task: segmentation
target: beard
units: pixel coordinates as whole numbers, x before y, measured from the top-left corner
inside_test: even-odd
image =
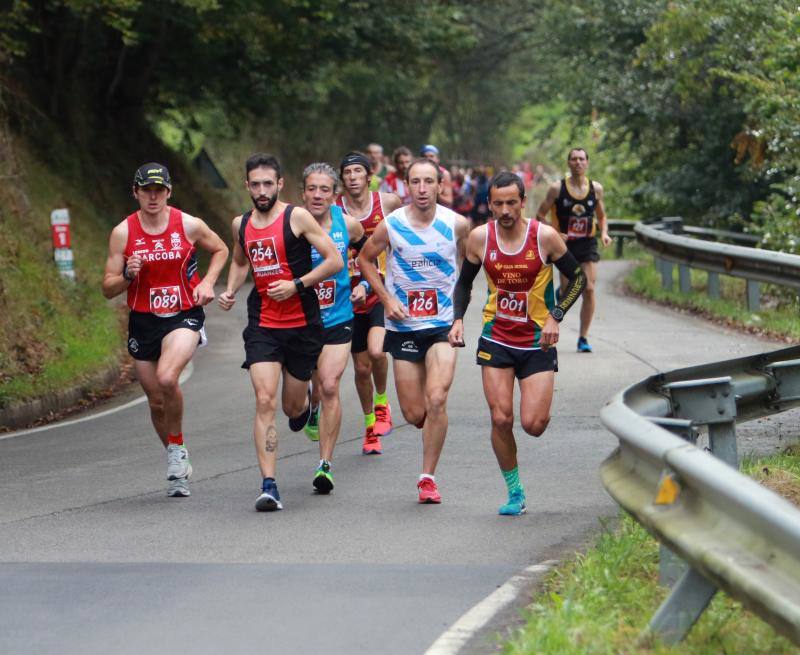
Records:
[[[251,199],[255,208],[262,213],[268,213],[275,204],[277,200],[277,191],[273,196],[269,197],[259,196],[261,197],[255,197],[251,196]]]

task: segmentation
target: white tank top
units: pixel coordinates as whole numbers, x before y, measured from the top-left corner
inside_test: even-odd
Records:
[[[453,293],[458,273],[457,250],[455,228],[457,214],[443,206],[437,205],[434,219],[428,227],[423,229],[414,228],[409,224],[406,207],[399,208],[386,217],[390,246],[387,258],[386,283],[387,290],[405,306],[408,318],[401,321],[385,320],[386,329],[399,332],[406,332],[437,328],[449,328],[453,321]]]

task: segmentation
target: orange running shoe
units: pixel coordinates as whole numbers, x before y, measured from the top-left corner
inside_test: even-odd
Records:
[[[366,428],[365,434],[362,447],[362,455],[378,455],[382,454],[382,449],[380,437],[374,433],[373,426],[371,426]]]
[[[438,487],[433,479],[425,477],[418,482],[417,486],[419,493],[419,503],[426,504],[437,504],[441,503],[441,496],[438,491]]]
[[[384,405],[375,405],[374,410],[376,421],[373,427],[374,433],[378,436],[386,436],[391,432],[393,427],[392,423],[390,406],[388,403]]]

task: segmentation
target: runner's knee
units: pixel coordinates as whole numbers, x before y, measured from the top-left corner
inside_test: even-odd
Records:
[[[491,412],[492,427],[502,432],[506,432],[512,430],[514,417],[512,412],[499,408],[494,408]]]
[[[320,381],[320,390],[323,400],[328,401],[339,396],[339,378],[335,376],[322,378]]]
[[[549,423],[550,418],[549,415],[542,417],[538,416],[526,419],[527,418],[522,418],[522,426],[527,434],[537,437],[543,434]]]
[[[354,364],[354,368],[356,376],[364,378],[370,376],[372,368],[370,359],[360,357],[355,359]]]
[[[409,408],[401,406],[401,411],[405,420],[412,425],[416,425],[423,421],[426,415],[425,408],[423,407],[413,407]]]
[[[157,374],[157,381],[161,389],[165,392],[173,393],[178,385],[179,375],[177,371],[159,371]]]
[[[263,390],[258,390],[255,395],[256,399],[256,407],[258,412],[269,411],[274,411],[276,406],[276,393]]]
[[[447,392],[444,390],[437,389],[427,394],[426,399],[427,412],[434,415],[440,413],[444,413],[446,408]]]
[[[378,364],[382,362],[386,359],[386,354],[383,350],[382,344],[378,344],[380,345],[374,347],[370,346],[368,349],[368,354],[370,359],[374,364]]]

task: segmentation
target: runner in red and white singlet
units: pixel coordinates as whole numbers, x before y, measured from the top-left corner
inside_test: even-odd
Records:
[[[243,334],[246,357],[243,367],[249,371],[256,398],[256,414],[253,434],[262,481],[261,493],[255,503],[257,511],[275,511],[283,508],[275,479],[278,437],[275,421],[278,386],[282,379],[282,405],[292,431],[302,430],[310,414],[310,382],[322,345],[322,321],[315,287],[343,268],[343,260],[331,238],[304,207],[292,207],[278,198],[284,182],[280,164],[272,155],[257,153],[246,161],[246,184],[255,209],[233,219],[233,258],[229,271],[226,289],[219,297],[220,308],[227,311],[234,306],[236,294],[252,268],[255,283],[248,299],[248,324]],[[311,257],[312,245],[324,260],[312,269]]]
[[[382,182],[379,190],[388,193],[393,193],[399,197],[403,205],[407,205],[411,203],[411,198],[406,178],[406,172],[412,159],[412,152],[407,148],[403,146],[396,148],[393,154],[393,161],[395,166],[395,170],[389,173]]]
[[[526,513],[526,497],[519,477],[516,443],[513,432],[514,417],[513,404],[515,378],[520,382],[520,416],[523,429],[532,436],[540,436],[549,423],[554,384],[554,375],[558,368],[555,345],[559,337],[559,322],[585,289],[585,277],[578,263],[556,231],[550,226],[522,216],[525,200],[525,188],[521,179],[513,173],[504,170],[493,178],[489,186],[489,207],[494,220],[471,231],[454,296],[454,321],[449,337],[451,345],[464,345],[463,317],[469,302],[472,283],[483,265],[490,291],[484,309],[484,325],[478,344],[476,363],[481,366],[484,391],[491,415],[491,443],[507,487],[508,501],[499,508],[499,514],[516,516]],[[568,281],[561,303],[555,304],[552,277],[552,263]]]
[[[388,359],[383,349],[385,333],[383,307],[367,282],[361,276],[355,253],[351,252],[349,261],[353,294],[361,293],[357,287],[362,286],[367,292],[365,303],[359,306],[354,303],[354,313],[353,336],[351,348],[355,372],[355,382],[365,420],[365,433],[362,446],[362,454],[380,454],[383,450],[379,439],[392,430],[391,411],[387,396]],[[388,214],[402,205],[400,198],[393,193],[369,192],[370,161],[363,153],[349,152],[339,166],[344,191],[337,199],[337,203],[346,213],[360,220],[368,238]],[[385,256],[381,256],[378,262],[381,273],[385,272]]]
[[[188,479],[192,471],[182,433],[183,397],[178,382],[181,373],[198,346],[205,343],[203,306],[214,299],[214,285],[227,259],[228,250],[223,241],[201,220],[166,204],[172,192],[170,177],[165,165],[151,163],[140,166],[135,175],[133,193],[141,208],[115,227],[111,234],[103,284],[103,295],[112,298],[127,290],[127,301],[130,308],[128,350],[135,361],[136,373],[148,399],[154,428],[167,450],[168,496],[181,497],[190,495]],[[197,246],[212,253],[206,276],[201,280],[197,272],[196,250]]]

